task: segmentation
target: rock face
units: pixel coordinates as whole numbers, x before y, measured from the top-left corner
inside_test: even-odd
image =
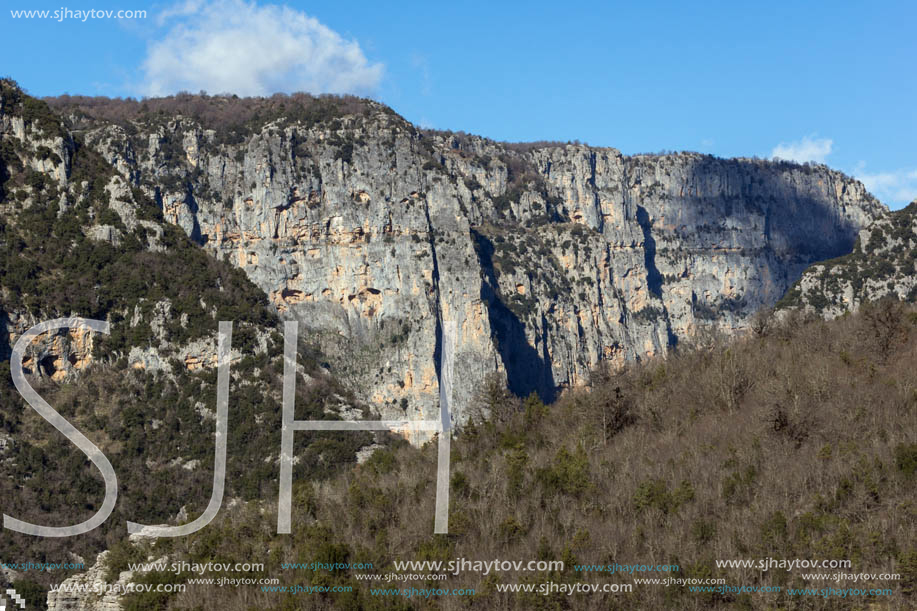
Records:
[[[27,375],[33,374],[40,378],[47,378],[54,381],[60,381],[72,374],[84,369],[92,362],[92,353],[93,341],[92,334],[88,329],[82,328],[64,329],[44,333],[35,338],[25,351],[22,361],[23,372]],[[17,320],[9,330],[10,344],[31,326],[22,324],[23,321]]]
[[[344,364],[351,386],[389,417],[433,418],[437,403],[438,328],[443,319],[458,322],[455,405],[459,420],[486,374],[497,371],[518,394],[536,391],[548,399],[564,386],[580,384],[600,361],[616,364],[660,354],[708,324],[730,333],[743,328],[754,311],[774,304],[810,263],[849,252],[859,231],[887,211],[860,183],[826,167],[685,154],[625,156],[616,150],[576,145],[506,145],[462,134],[422,133],[385,107],[369,101],[324,120],[296,120],[280,115],[232,132],[205,119],[196,119],[193,104],[222,104],[221,99],[186,96],[188,108],[165,117],[138,110],[118,122],[71,100],[51,101],[85,131],[85,140],[118,170],[126,182],[157,198],[166,216],[217,257],[228,257],[265,291],[281,316],[297,319],[324,337],[321,348]]]
[[[801,309],[818,314],[826,318],[834,318],[847,312],[857,310],[862,303],[887,298],[917,302],[917,199],[903,209],[885,214],[860,232],[852,253],[811,266],[778,304],[779,309]]]
[[[6,79],[0,79],[0,374],[0,490],[5,512],[41,524],[77,524],[101,501],[101,490],[85,467],[85,457],[33,414],[10,381],[11,350],[26,330],[45,320],[78,317],[109,321],[110,334],[90,333],[77,327],[51,331],[35,338],[23,351],[23,367],[33,388],[104,452],[117,472],[121,499],[130,499],[132,517],[143,523],[158,524],[199,514],[210,498],[208,447],[214,439],[218,320],[233,320],[233,348],[230,354],[233,423],[228,432],[226,506],[261,498],[265,483],[276,477],[281,408],[280,372],[283,367],[283,340],[265,294],[238,268],[214,259],[172,224],[164,221],[158,204],[110,166],[62,117]],[[359,403],[316,358],[299,362],[298,404],[310,418],[367,416]],[[374,441],[368,432],[324,436],[317,445],[301,435],[295,450],[295,477],[306,479],[356,460],[358,451]],[[104,586],[125,586],[133,576],[124,571],[115,584],[105,584],[102,560],[92,570],[67,581],[74,587],[49,595],[51,609],[118,609],[124,602],[118,591],[104,592]],[[88,545],[91,554],[104,542],[123,536],[123,517],[111,516]],[[49,538],[36,548],[37,557],[64,557],[70,549],[65,540]],[[0,542],[0,558],[21,556],[22,546],[9,537]],[[30,588],[54,584],[53,575],[43,571],[28,578]],[[4,583],[22,578],[6,570],[0,576]],[[51,461],[57,466],[52,472],[43,468]]]
[[[78,229],[87,237],[119,248],[122,234],[140,228],[149,239],[148,250],[158,252],[165,250],[161,244],[162,227],[155,222],[138,218],[138,205],[128,181],[102,163],[78,173],[73,163],[78,144],[66,129],[64,122],[43,104],[3,81],[0,85],[0,227],[23,225],[21,215],[43,199],[50,198],[58,217],[89,200],[87,184],[98,182],[105,201],[119,227],[98,222],[99,218],[86,217],[89,224]],[[165,346],[175,359],[191,371],[216,363],[216,346],[213,336],[179,345],[169,341],[165,328],[169,321],[172,303],[163,297],[154,303],[135,306],[129,317],[131,329],[142,323],[149,326],[159,344],[133,348],[128,356],[130,365],[138,369],[167,370],[171,368],[159,347]],[[61,329],[39,335],[25,351],[22,362],[24,374],[59,382],[88,367],[93,362],[93,333],[83,329]],[[17,339],[32,326],[46,319],[35,314],[45,303],[15,304],[21,298],[7,281],[0,285],[0,361],[8,360]],[[17,241],[3,236],[0,245],[7,249]],[[74,278],[59,278],[61,293]],[[259,333],[256,340],[263,352],[264,335]],[[9,259],[17,259],[15,248],[9,248]],[[182,312],[181,325],[186,325],[188,316]],[[85,312],[71,311],[67,315],[80,316]],[[49,226],[54,220],[42,219]],[[240,356],[236,350],[234,361]]]
[[[96,563],[85,572],[70,577],[62,582],[57,590],[48,592],[47,605],[48,611],[119,611],[123,608],[121,600],[133,577],[133,573],[129,571],[121,572],[118,579],[113,583],[107,583],[105,577],[107,569],[106,558],[110,552],[106,551],[98,555]]]

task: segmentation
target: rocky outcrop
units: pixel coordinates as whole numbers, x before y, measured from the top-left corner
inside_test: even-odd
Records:
[[[889,298],[917,303],[917,199],[905,208],[885,214],[860,232],[852,253],[811,266],[778,304],[780,310],[801,309],[828,318],[834,318],[848,312],[855,311],[864,303]]]
[[[108,456],[118,476],[120,503],[127,498],[132,518],[151,524],[185,520],[200,513],[210,499],[208,445],[213,443],[216,373],[218,320],[234,319],[230,374],[233,402],[228,436],[226,507],[259,498],[264,483],[275,477],[280,415],[283,339],[266,297],[239,269],[214,259],[162,217],[162,209],[127,177],[121,176],[42,102],[26,95],[9,79],[0,79],[0,370],[6,379],[0,386],[0,466],[6,512],[40,523],[75,524],[101,500],[101,491],[86,468],[85,457],[37,418],[10,382],[11,347],[35,324],[52,319],[80,317],[109,321],[110,334],[90,333],[80,328],[54,330],[37,337],[24,348],[23,365],[31,385]],[[361,404],[338,382],[312,350],[302,350],[314,358],[301,360],[298,392],[312,417],[350,417]],[[355,462],[360,448],[371,445],[374,436],[362,432],[296,445],[296,477],[307,479],[333,465]],[[122,601],[117,593],[103,593],[103,586],[125,586],[132,576],[123,572],[117,584],[105,583],[101,559],[91,571],[70,581],[76,587],[51,594],[51,609],[117,609]],[[108,519],[88,543],[89,553],[123,535],[123,517]],[[36,542],[35,557],[61,558],[69,549],[64,540],[51,538]],[[29,578],[30,599],[36,585],[50,587],[54,577],[43,571]],[[6,558],[20,553],[22,546],[8,537],[0,552]],[[9,581],[17,576],[6,572],[1,578]]]
[[[39,378],[60,381],[88,367],[92,363],[93,333],[85,328],[62,329],[46,332],[37,336],[26,348],[23,354],[22,363],[23,372],[27,375],[34,375]],[[39,321],[30,316],[12,313],[7,322],[7,332],[10,346],[13,346],[20,336]]]
[[[123,608],[121,600],[130,586],[134,573],[130,571],[122,571],[116,581],[110,584],[106,580],[106,572],[108,571],[107,558],[111,552],[106,551],[99,554],[95,564],[85,572],[70,577],[63,581],[55,591],[49,591],[47,598],[47,611],[119,611]]]
[[[810,263],[849,252],[859,231],[886,211],[859,182],[823,166],[683,154],[626,156],[615,150],[577,145],[510,146],[460,134],[422,133],[383,106],[365,101],[360,109],[325,121],[267,119],[233,141],[219,127],[179,114],[158,121],[140,116],[120,124],[80,114],[87,141],[129,181],[157,199],[165,215],[217,257],[229,258],[266,292],[279,314],[302,321],[322,338],[322,349],[340,362],[352,386],[390,417],[433,418],[438,390],[438,326],[445,318],[458,322],[455,404],[459,419],[487,373],[498,371],[518,394],[536,391],[548,398],[565,386],[579,384],[601,361],[617,364],[661,354],[708,324],[730,333],[743,329],[754,311],[774,304]]]

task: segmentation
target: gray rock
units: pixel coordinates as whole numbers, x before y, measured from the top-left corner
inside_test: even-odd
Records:
[[[299,320],[315,336],[341,376],[386,418],[435,418],[438,407],[438,330],[441,320],[456,320],[460,333],[455,361],[454,419],[463,421],[486,375],[496,371],[519,395],[535,391],[550,399],[562,388],[583,383],[595,366],[656,357],[708,325],[731,334],[746,328],[754,311],[774,304],[810,263],[849,252],[859,231],[886,211],[859,182],[826,167],[747,159],[720,159],[695,153],[625,156],[613,149],[573,145],[510,146],[475,137],[440,133],[424,134],[378,103],[366,102],[363,113],[308,125],[281,119],[264,124],[239,143],[220,142],[216,133],[186,116],[155,125],[136,122],[134,136],[98,122],[85,139],[118,169],[124,180],[159,200],[165,216],[218,257],[228,257],[261,287],[282,317]]]
[[[104,551],[97,556],[96,563],[85,572],[70,577],[63,581],[57,591],[49,591],[47,598],[48,611],[119,611],[123,608],[120,602],[123,592],[123,588],[131,581],[133,574],[129,571],[122,572],[114,584],[106,583],[105,576],[107,570],[106,561],[109,551]]]

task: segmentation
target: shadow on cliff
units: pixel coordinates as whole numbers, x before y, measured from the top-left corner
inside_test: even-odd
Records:
[[[714,320],[730,313],[734,316],[749,316],[762,307],[772,307],[812,264],[851,253],[860,229],[860,217],[868,217],[881,211],[882,205],[869,195],[851,201],[850,210],[841,202],[853,180],[824,166],[757,159],[722,159],[707,155],[691,154],[686,159],[678,211],[668,220],[666,230],[683,246],[708,250],[720,250],[724,256],[737,252],[753,258],[762,278],[761,294],[738,295],[738,299],[724,299],[720,305],[700,314],[695,306],[695,316]],[[648,219],[642,219],[638,207],[638,221],[647,235]],[[630,158],[627,163],[636,164],[648,163],[646,159]],[[650,246],[648,240],[647,264],[652,276]],[[647,209],[651,218],[659,211]],[[642,168],[634,167],[627,170],[639,172]]]
[[[184,202],[189,210],[193,225],[192,224],[191,233],[187,236],[198,245],[204,245],[207,241],[203,235],[198,220],[199,206],[194,195],[192,185],[189,183],[185,185]],[[155,202],[161,211],[165,214],[165,204],[161,188],[157,187],[154,198]]]
[[[643,206],[637,205],[636,218],[644,236],[644,264],[647,271],[647,284],[649,292],[662,302],[663,296],[662,292],[663,282],[663,277],[656,264],[657,245],[652,233],[652,222],[647,211]],[[667,340],[667,345],[672,348],[678,345],[679,339],[673,330],[668,310],[663,303]]]
[[[8,314],[4,311],[0,310],[0,362],[10,360],[12,348],[9,342],[10,332]]]
[[[642,231],[644,239],[644,262],[647,272],[647,282],[649,291],[657,297],[662,298],[662,276],[656,264],[656,242],[652,235],[652,223],[646,210],[643,206],[638,205],[637,210],[636,217]]]
[[[488,238],[473,230],[472,235],[485,276],[482,280],[481,289],[481,299],[486,304],[492,333],[497,343],[497,348],[506,371],[508,386],[511,392],[518,396],[525,397],[535,391],[544,403],[549,403],[555,399],[557,390],[554,380],[551,360],[546,347],[541,354],[527,341],[524,324],[504,303],[499,293],[497,281],[492,259],[495,248]]]
[[[764,216],[764,231],[768,247],[778,255],[789,256],[791,263],[807,265],[851,252],[860,228],[854,220],[844,217],[832,191],[836,176],[833,171],[819,165],[794,163],[780,160],[770,161],[754,159],[722,159],[706,156],[693,159],[688,171],[688,177],[700,177],[718,175],[726,177],[730,195],[698,198],[697,212],[716,220],[734,215],[741,208]]]

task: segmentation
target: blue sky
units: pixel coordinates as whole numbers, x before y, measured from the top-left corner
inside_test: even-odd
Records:
[[[427,2],[409,3],[314,1],[183,0],[148,4],[133,0],[10,0],[0,15],[2,74],[10,75],[34,95],[77,94],[139,97],[182,90],[260,94],[278,91],[351,92],[379,99],[419,126],[475,132],[499,140],[579,140],[632,153],[690,149],[725,156],[773,156],[820,161],[860,178],[885,203],[896,209],[917,197],[917,37],[913,34],[917,5],[912,2],[709,2],[699,3]],[[144,19],[13,19],[10,10],[147,10]]]

